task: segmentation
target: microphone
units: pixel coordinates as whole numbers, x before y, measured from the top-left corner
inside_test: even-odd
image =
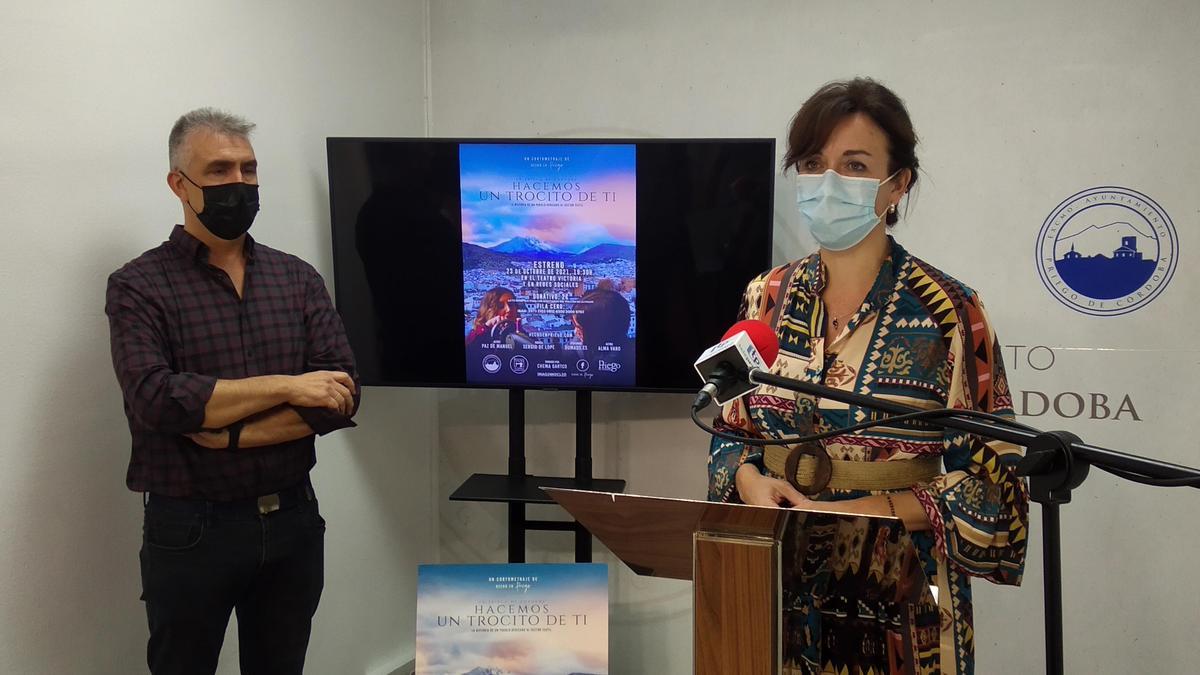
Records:
[[[705,407],[715,398],[720,405],[757,389],[761,385],[750,382],[749,375],[752,370],[767,370],[774,362],[779,352],[779,343],[774,331],[764,322],[756,320],[743,320],[733,325],[725,334],[720,342],[704,351],[693,365],[701,379],[705,381],[693,404],[693,409],[698,411]]]

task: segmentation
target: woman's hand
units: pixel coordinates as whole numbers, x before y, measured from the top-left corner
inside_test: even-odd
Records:
[[[801,507],[809,505],[812,501],[799,492],[786,481],[762,475],[754,465],[744,464],[739,467],[735,477],[735,483],[741,500],[747,505],[790,507]]]

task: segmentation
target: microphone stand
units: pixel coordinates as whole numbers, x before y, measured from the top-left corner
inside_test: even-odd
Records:
[[[1071,502],[1072,490],[1084,482],[1092,464],[1128,480],[1166,486],[1184,486],[1200,488],[1200,470],[1136,456],[1084,443],[1078,436],[1065,431],[1040,431],[958,415],[948,415],[931,420],[934,424],[1025,447],[1028,451],[1016,467],[1016,475],[1029,477],[1030,500],[1041,504],[1043,517],[1044,604],[1046,640],[1046,672],[1050,675],[1062,675],[1064,671],[1060,519],[1059,506]],[[748,373],[749,381],[894,414],[915,413],[920,409],[869,396],[860,395],[755,369]],[[887,425],[887,418],[878,422]]]

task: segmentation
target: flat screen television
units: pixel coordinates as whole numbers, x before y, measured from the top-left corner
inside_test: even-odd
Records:
[[[327,143],[336,300],[365,385],[657,391],[695,391],[699,385],[691,362],[735,321],[745,283],[770,266],[775,163],[774,139],[722,139],[620,140],[328,138]]]

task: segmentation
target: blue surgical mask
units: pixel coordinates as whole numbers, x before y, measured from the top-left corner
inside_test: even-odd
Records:
[[[848,249],[858,244],[874,229],[884,215],[875,213],[876,198],[882,184],[892,180],[900,171],[882,181],[878,179],[842,176],[831,169],[822,174],[797,174],[797,204],[802,222],[808,227],[816,241],[826,250],[839,251]]]

